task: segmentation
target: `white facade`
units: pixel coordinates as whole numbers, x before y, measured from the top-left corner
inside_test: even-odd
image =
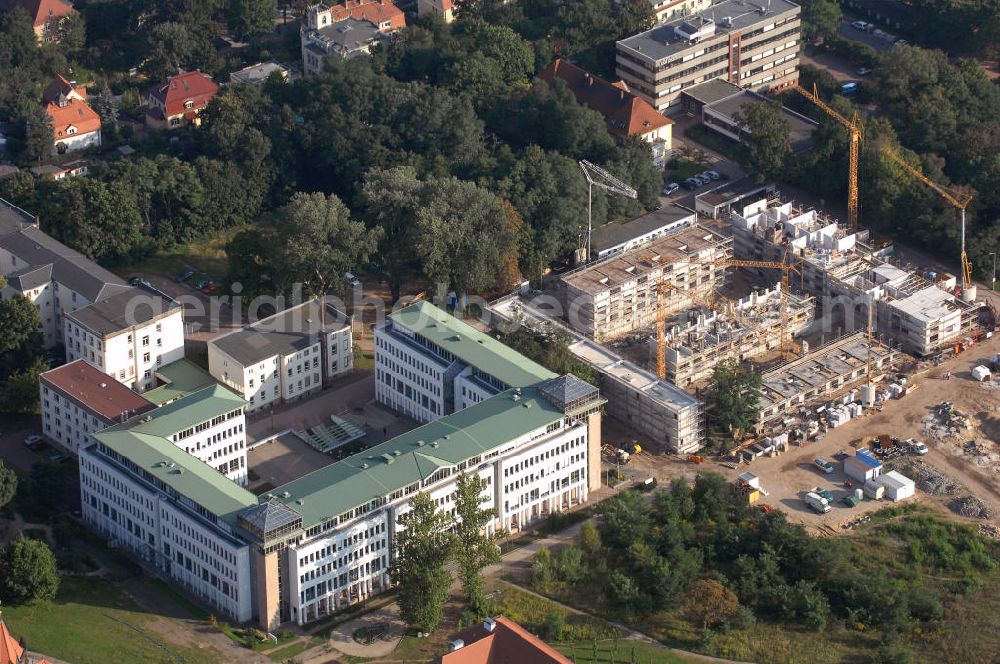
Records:
[[[241,486],[247,483],[245,416],[241,408],[203,422],[195,423],[190,427],[169,436],[170,441],[192,456],[205,463]]]
[[[445,23],[450,23],[454,21],[455,17],[455,9],[453,0],[418,0],[417,3],[418,16],[422,17],[433,14],[437,14],[441,16]]]
[[[174,496],[153,478],[141,479],[135,473],[138,469],[133,466],[132,472],[125,472],[122,465],[131,463],[111,452],[96,445],[82,449],[80,456],[80,472],[82,515],[87,524],[117,546],[127,549],[165,576],[201,598],[216,611],[231,617],[239,623],[252,619],[253,598],[251,584],[250,546],[238,539],[223,522],[209,523],[199,514],[197,505],[187,498]]]
[[[319,313],[314,300],[270,317],[245,328],[214,339],[207,344],[209,372],[216,379],[240,393],[249,402],[248,411],[253,412],[265,407],[295,400],[322,389],[323,384],[323,365],[325,360],[327,381],[348,372],[353,368],[353,342],[351,328],[344,315],[331,309],[326,333],[319,335]],[[320,351],[325,351],[326,357],[322,359]]]
[[[421,422],[429,422],[448,413],[446,400],[455,400],[454,390],[449,394],[448,381],[451,362],[419,347],[402,329],[398,335],[384,326],[380,326],[375,329],[376,400]],[[455,369],[455,373],[468,367],[460,366]]]
[[[337,524],[333,529],[289,547],[288,564],[288,585],[292,619],[299,624],[305,624],[387,588],[390,583],[388,573],[399,517],[408,510],[409,494],[416,491],[415,485],[410,492],[399,491],[386,498],[376,511],[361,510],[358,517]],[[503,445],[483,459],[467,465],[487,483],[482,506],[497,509],[497,518],[487,528],[488,533],[503,529],[516,532],[542,517],[588,500],[588,427],[582,420],[568,424],[564,421],[554,430],[533,431]],[[441,470],[422,484],[419,490],[428,492],[440,510],[455,516],[454,497],[458,468]]]
[[[133,325],[126,325],[115,331],[94,330],[88,320],[72,314],[66,317],[65,332],[67,361],[83,359],[99,368],[112,378],[139,391],[144,391],[156,386],[155,372],[160,367],[184,358],[184,336],[183,309],[177,306],[151,320]]]
[[[56,139],[53,146],[60,152],[71,152],[83,150],[93,147],[100,147],[102,142],[102,136],[101,129],[83,133],[79,133],[74,126],[70,125],[67,129],[66,135]]]

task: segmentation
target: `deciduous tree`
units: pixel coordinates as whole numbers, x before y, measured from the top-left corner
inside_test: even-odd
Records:
[[[14,497],[16,493],[18,481],[17,475],[14,470],[7,467],[2,459],[0,459],[0,508],[6,506]]]
[[[725,361],[717,365],[713,371],[711,394],[714,416],[724,430],[729,432],[735,441],[744,433],[752,430],[759,420],[759,401],[761,393],[761,374],[743,367],[734,361]]]
[[[741,129],[748,147],[748,166],[755,171],[759,179],[770,180],[779,176],[787,164],[787,159],[791,152],[788,121],[783,117],[780,105],[764,102],[751,102],[746,104],[734,115],[733,119]]]
[[[54,599],[59,586],[59,578],[55,558],[48,545],[39,540],[26,538],[18,534],[0,553],[0,586],[2,586],[4,599],[19,604]]]
[[[454,538],[447,530],[452,523],[451,517],[437,510],[435,503],[428,493],[418,492],[410,502],[410,510],[399,517],[399,524],[404,528],[396,536],[396,554],[390,566],[390,576],[399,589],[400,616],[412,628],[424,632],[433,632],[441,622],[451,576],[443,567],[452,553]]]
[[[736,595],[718,581],[713,579],[699,579],[687,591],[688,595],[684,605],[684,610],[688,620],[702,628],[708,628],[725,622],[735,615],[739,607],[739,601]]]
[[[478,617],[486,616],[487,610],[484,587],[485,580],[481,571],[487,566],[500,562],[501,558],[497,542],[499,534],[487,534],[485,528],[496,518],[496,509],[483,507],[483,495],[489,487],[486,481],[477,475],[470,475],[463,472],[456,478],[455,506],[456,514],[454,559],[458,566],[459,575],[469,610]]]

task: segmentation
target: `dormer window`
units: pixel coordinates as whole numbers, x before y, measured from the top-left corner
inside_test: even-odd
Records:
[[[66,131],[67,135],[72,135],[76,134],[78,130],[75,126],[69,126]]]
[[[194,102],[193,100],[189,100],[184,103],[184,108],[187,109],[192,109],[194,106]]]

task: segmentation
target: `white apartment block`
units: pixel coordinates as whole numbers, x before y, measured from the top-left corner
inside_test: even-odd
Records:
[[[0,300],[20,293],[32,302],[38,310],[45,346],[51,348],[64,343],[64,318],[67,313],[123,292],[136,292],[120,278],[40,231],[35,217],[0,198],[0,273],[5,277],[7,284],[0,292]]]
[[[184,338],[183,307],[177,302],[143,290],[130,289],[69,313],[65,316],[65,341],[67,360],[84,359],[100,369],[109,376],[138,391],[144,391],[156,386],[155,372],[160,367],[184,358]]]
[[[77,360],[39,375],[42,431],[47,440],[75,454],[87,443],[91,434],[155,408],[154,404],[83,360]]]
[[[249,401],[248,411],[253,412],[265,407],[295,400],[322,389],[324,382],[350,371],[354,367],[350,318],[327,303],[321,312],[319,299],[313,299],[238,330],[213,339],[208,344],[209,371],[213,377],[242,394]]]
[[[498,341],[423,300],[391,314],[386,323],[375,328],[376,400],[421,422],[428,422],[480,402],[504,390],[515,387],[525,387],[553,378],[555,374],[502,344]]]

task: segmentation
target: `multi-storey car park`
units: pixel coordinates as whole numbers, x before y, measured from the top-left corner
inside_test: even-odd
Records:
[[[874,333],[905,352],[918,356],[928,356],[968,335],[981,317],[983,303],[971,301],[955,290],[953,277],[933,282],[919,275],[891,265],[882,258],[883,252],[869,245],[867,231],[854,232],[815,209],[803,209],[790,202],[782,202],[776,193],[759,192],[750,195],[734,189],[728,205],[722,192],[712,192],[698,197],[697,208],[731,224],[734,241],[734,254],[739,258],[770,261],[793,261],[799,272],[792,280],[793,284],[816,297],[820,315],[846,331],[867,328],[869,307],[872,314]]]
[[[577,269],[562,276],[559,296],[563,306],[565,318],[573,328],[591,338],[599,340],[614,339],[651,325],[656,321],[657,301],[669,313],[691,305],[693,297],[705,297],[722,284],[727,269],[717,262],[732,257],[732,239],[705,225],[695,224],[676,227],[646,244]]]
[[[800,6],[787,0],[723,0],[693,14],[676,19],[634,36],[618,41],[616,51],[616,75],[628,85],[629,89],[662,112],[680,107],[680,95],[683,90],[708,80],[723,78],[742,87],[758,91],[778,90],[796,83],[798,78],[800,27]]]
[[[268,630],[288,620],[303,624],[387,588],[398,520],[416,491],[427,491],[442,510],[453,513],[456,476],[461,472],[475,473],[487,481],[482,504],[498,511],[488,529],[517,531],[538,518],[583,502],[599,486],[601,411],[606,402],[595,387],[570,375],[535,374],[522,368],[530,362],[513,351],[493,348],[487,360],[473,367],[462,363],[465,379],[482,381],[483,397],[465,404],[411,431],[285,484],[260,497],[242,488],[246,470],[240,462],[240,475],[222,474],[231,467],[217,452],[242,439],[245,400],[221,386],[206,387],[92,435],[80,453],[83,517],[95,530],[201,598],[215,610],[242,622],[254,620]],[[483,335],[429,305],[420,305],[401,317],[412,326],[414,312],[422,310],[434,325],[446,330],[439,343],[482,346]],[[425,345],[407,346],[407,352],[421,358]],[[411,377],[424,368],[412,364]],[[506,381],[527,383],[505,388]]]

